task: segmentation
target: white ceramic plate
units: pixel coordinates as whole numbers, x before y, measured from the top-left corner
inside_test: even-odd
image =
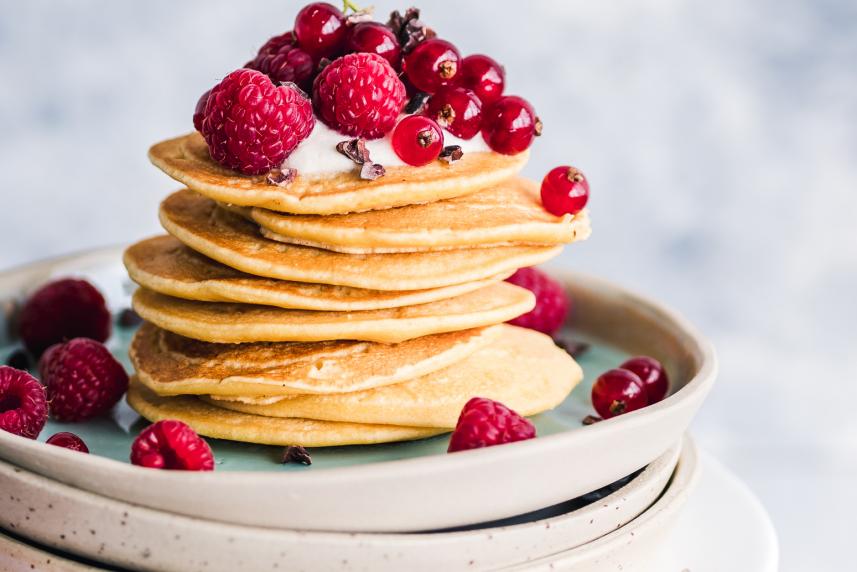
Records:
[[[4,515],[2,525],[42,545],[114,565],[151,570],[184,572],[287,569],[330,570],[342,567],[382,571],[483,570],[496,569],[582,545],[617,529],[643,512],[661,495],[676,465],[681,447],[677,444],[624,486],[604,497],[578,509],[580,502],[566,503],[575,510],[546,518],[527,514],[523,523],[462,531],[409,534],[358,534],[277,530],[222,524],[143,508],[82,491],[0,461],[0,514]]]
[[[673,383],[673,394],[661,402],[630,414],[585,427],[578,425],[585,399],[573,399],[588,390],[582,386],[572,393],[567,411],[564,405],[539,428],[541,437],[535,440],[448,455],[441,454],[443,443],[429,441],[389,448],[377,447],[377,458],[391,459],[405,451],[430,451],[425,456],[344,467],[286,471],[273,464],[270,471],[230,471],[220,464],[214,473],[190,473],[148,470],[94,454],[83,455],[0,432],[0,458],[78,488],[134,504],[206,519],[253,526],[348,531],[414,531],[466,525],[522,514],[593,491],[641,468],[659,456],[680,438],[713,383],[717,369],[712,348],[685,320],[662,306],[603,281],[574,273],[563,276],[575,301],[574,325],[578,332],[629,353],[653,355],[665,363]],[[22,268],[0,276],[0,299],[10,299],[52,276],[80,272],[93,279],[114,304],[125,295],[119,248],[112,248]],[[325,454],[347,460],[357,448],[340,448]]]

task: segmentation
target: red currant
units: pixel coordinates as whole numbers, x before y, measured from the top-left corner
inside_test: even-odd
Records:
[[[482,115],[480,99],[470,90],[461,87],[443,86],[428,100],[427,115],[436,120],[439,125],[454,135],[463,139],[471,139],[480,131]]]
[[[390,28],[378,22],[362,22],[353,27],[350,32],[345,47],[347,52],[364,52],[375,53],[385,58],[393,67],[398,69],[400,61],[401,49],[396,36]]]
[[[648,397],[642,381],[635,373],[624,369],[611,369],[600,376],[593,385],[591,393],[591,399],[594,407],[600,416],[605,419],[642,408],[648,405]]]
[[[496,152],[509,155],[520,153],[530,147],[535,136],[541,135],[542,125],[533,108],[525,99],[515,96],[503,96],[487,108],[484,112],[482,135],[489,146]]]
[[[551,213],[557,216],[562,216],[566,214],[578,214],[586,205],[589,198],[589,184],[582,172],[572,166],[560,166],[551,170],[544,178],[541,185],[541,198],[543,206]]]
[[[656,359],[646,356],[637,356],[626,361],[619,367],[632,372],[640,378],[646,390],[649,403],[655,403],[660,401],[668,394],[669,382],[667,374],[661,363]]]
[[[416,46],[405,58],[403,64],[403,70],[414,87],[421,91],[432,93],[436,92],[440,87],[453,83],[460,66],[461,57],[455,46],[448,41],[433,38],[424,41]]]
[[[83,440],[75,434],[70,432],[60,432],[53,435],[45,441],[46,443],[52,445],[57,446],[84,453],[89,453],[88,448]]]
[[[295,19],[294,31],[299,47],[309,54],[316,60],[325,57],[332,59],[340,54],[346,37],[345,19],[343,13],[331,4],[319,2],[309,4],[299,11]]]
[[[418,166],[426,165],[436,159],[443,147],[443,134],[439,125],[427,116],[411,115],[404,118],[397,124],[392,133],[392,147],[396,154],[409,165]]]
[[[473,91],[480,99],[483,105],[488,106],[499,98],[503,92],[505,80],[505,69],[497,62],[484,54],[475,54],[465,57],[461,62],[461,69],[458,75],[458,84]]]

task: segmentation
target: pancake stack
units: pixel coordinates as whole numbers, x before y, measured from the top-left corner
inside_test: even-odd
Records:
[[[149,153],[154,164],[186,186],[162,202],[158,218],[168,234],[133,244],[124,255],[130,277],[140,285],[132,304],[145,321],[132,341],[131,358],[136,374],[127,397],[131,406],[148,420],[179,419],[207,437],[276,445],[329,446],[388,442],[423,438],[452,430],[464,404],[474,396],[495,399],[524,415],[534,415],[559,405],[583,376],[577,364],[546,335],[504,323],[534,308],[533,293],[505,281],[516,269],[544,262],[559,253],[562,245],[589,236],[587,212],[556,218],[541,207],[537,185],[516,175],[527,161],[527,152],[511,156],[488,152],[471,152],[452,164],[438,161],[423,167],[391,167],[378,180],[361,180],[359,172],[301,175],[283,186],[266,177],[242,175],[214,163],[201,136],[197,133],[156,144]]]

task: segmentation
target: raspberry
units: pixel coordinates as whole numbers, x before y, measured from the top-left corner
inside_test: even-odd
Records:
[[[498,402],[486,398],[474,397],[467,402],[462,410],[455,429],[451,436],[448,452],[452,452],[485,447],[535,438],[537,433],[535,427],[530,421]]]
[[[305,51],[297,47],[292,32],[287,33],[271,38],[259,51],[255,58],[246,64],[245,67],[265,73],[275,84],[292,82],[298,85],[301,89],[306,90],[310,87],[314,67],[312,57]]]
[[[162,420],[148,427],[141,432],[132,444],[130,459],[133,464],[149,468],[176,470],[203,471],[210,471],[214,469],[214,459],[212,451],[206,441],[198,436],[196,432],[183,422],[175,420]]]
[[[202,121],[204,117],[204,112],[211,90],[208,90],[200,97],[196,105],[195,110],[193,116],[193,125],[196,130],[201,132],[202,128]]]
[[[69,432],[61,432],[55,434],[46,440],[46,443],[52,445],[57,446],[84,453],[89,453],[89,450],[84,441],[80,437],[73,433]]]
[[[0,366],[0,429],[30,439],[35,439],[39,434],[47,421],[47,409],[45,389],[36,379],[26,372],[7,366]]]
[[[257,70],[239,69],[229,74],[216,86],[212,89],[206,104],[201,124],[201,131],[209,147],[209,152],[213,160],[226,167],[251,175],[258,175],[280,166],[286,157],[307,137],[314,127],[314,119],[310,102],[297,87],[289,85],[275,86],[267,76]]]
[[[104,299],[100,292],[87,281],[75,279],[62,279],[48,284],[36,291],[27,301],[22,308],[19,319],[19,334],[28,350],[35,356],[39,356],[48,346],[76,337],[86,337],[104,342],[109,336],[111,331],[111,316]]]
[[[536,305],[533,310],[510,321],[511,324],[536,330],[552,336],[562,325],[569,310],[570,302],[561,284],[551,278],[546,274],[535,268],[522,268],[509,277],[507,281],[532,291],[536,298]]]
[[[405,102],[406,88],[386,59],[376,53],[352,53],[339,58],[324,68],[314,82],[313,99],[318,116],[326,125],[346,135],[371,139],[380,138],[392,129]]]
[[[63,421],[80,421],[89,419],[108,412],[120,399],[128,388],[128,377],[123,367],[102,344],[85,338],[78,338],[49,349],[42,358],[40,365],[42,380],[46,386],[52,418]]]

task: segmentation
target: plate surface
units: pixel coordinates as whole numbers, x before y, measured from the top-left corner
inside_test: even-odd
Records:
[[[375,531],[412,531],[465,525],[516,515],[562,502],[603,486],[637,470],[662,454],[681,436],[714,381],[716,366],[712,348],[682,319],[663,307],[603,281],[576,274],[562,276],[575,300],[574,335],[593,342],[592,348],[579,359],[587,378],[560,407],[535,419],[540,437],[536,440],[446,456],[446,436],[412,443],[313,450],[313,467],[278,466],[278,448],[213,441],[218,470],[210,474],[144,470],[126,463],[132,437],[145,425],[125,406],[117,408],[112,418],[72,425],[50,422],[42,434],[43,439],[58,430],[71,430],[83,436],[93,453],[87,456],[0,433],[0,458],[73,486],[132,503],[202,518],[249,525],[320,530]],[[649,354],[663,361],[673,382],[672,395],[660,403],[622,417],[585,427],[579,421],[591,411],[588,398],[590,383],[601,372],[619,364],[628,354]],[[58,276],[77,275],[90,279],[103,291],[114,311],[127,307],[131,286],[120,263],[121,248],[112,248],[23,267],[0,276],[0,298],[8,308],[39,283]],[[125,352],[130,332],[118,330],[108,345],[127,364]],[[515,490],[515,495],[496,495],[497,490]],[[0,357],[12,349],[8,342]]]

